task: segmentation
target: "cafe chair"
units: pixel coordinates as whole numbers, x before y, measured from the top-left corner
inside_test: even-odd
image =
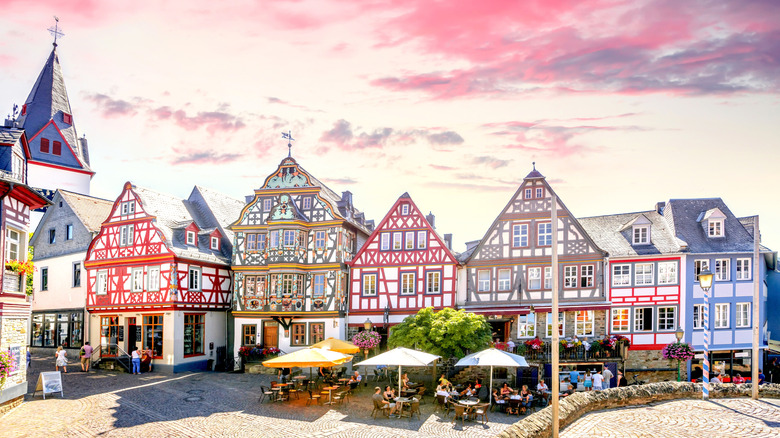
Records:
[[[453,404],[454,414],[455,412],[453,423],[457,423],[456,422],[459,417],[461,420],[461,427],[464,427],[464,423],[466,415],[466,407],[462,405],[458,404]]]
[[[474,419],[480,418],[483,425],[486,425],[488,420],[487,415],[489,408],[490,404],[484,403],[486,404],[479,404],[474,407],[471,413]]]
[[[271,400],[273,400],[274,396],[274,392],[270,390],[266,387],[265,386],[261,386],[261,392],[260,403],[262,403],[265,399],[267,397]]]
[[[314,395],[312,391],[311,390],[307,390],[309,397],[307,400],[307,407],[311,402],[313,399],[315,402],[315,403],[319,404],[321,399],[321,395]]]
[[[420,401],[416,399],[412,399],[414,400],[410,403],[410,418],[416,414],[419,420],[420,418]]]
[[[389,418],[390,407],[389,404],[385,404],[380,401],[373,400],[374,407],[371,416],[375,419],[377,413],[382,413],[384,417]]]
[[[516,414],[518,417],[520,413],[521,400],[519,399],[510,399],[509,402],[509,406],[507,412],[507,414]]]
[[[446,397],[443,395],[436,395],[436,410],[446,410],[448,413]]]
[[[419,400],[421,404],[424,404],[424,400],[423,398],[426,391],[426,387],[422,386],[417,390],[416,396]]]

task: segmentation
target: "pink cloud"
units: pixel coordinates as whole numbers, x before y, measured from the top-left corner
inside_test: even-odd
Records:
[[[176,156],[169,162],[173,165],[193,164],[197,165],[204,164],[222,164],[236,161],[242,157],[242,154],[222,153],[214,150],[198,151],[189,151],[172,148]]]
[[[102,116],[106,118],[131,117],[137,114],[139,108],[143,103],[141,99],[135,99],[135,103],[120,99],[115,99],[107,95],[99,93],[95,93],[87,96],[87,99],[95,103]]]

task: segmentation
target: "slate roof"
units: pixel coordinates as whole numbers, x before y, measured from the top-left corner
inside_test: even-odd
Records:
[[[102,224],[110,214],[113,206],[113,201],[89,196],[59,189],[59,194],[67,203],[89,232],[98,232]]]
[[[227,227],[235,221],[240,215],[245,203],[240,200],[234,199],[222,193],[200,186],[195,186],[190,197],[191,200],[196,191],[204,201],[206,206],[213,217],[213,222],[204,217],[204,223],[216,222],[210,227],[219,229],[232,245],[234,233]]]
[[[9,128],[0,126],[0,144],[9,144],[13,145],[20,139],[24,132],[25,131],[15,128]]]
[[[581,218],[577,219],[599,248],[607,251],[610,257],[646,255],[676,253],[682,250],[680,243],[672,234],[665,219],[654,210],[647,211]],[[641,216],[646,217],[650,222],[651,229],[650,234],[651,243],[647,245],[632,245],[632,227],[625,225]]]
[[[745,227],[720,198],[707,198],[703,199],[671,199],[664,208],[664,215],[675,236],[688,244],[687,251],[691,253],[748,252],[753,251],[753,241],[752,237]],[[726,217],[724,224],[724,238],[711,238],[707,236],[702,223],[697,221],[701,214],[714,208],[719,208]]]

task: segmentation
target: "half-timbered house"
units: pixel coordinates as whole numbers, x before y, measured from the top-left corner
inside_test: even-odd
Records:
[[[422,308],[431,307],[440,310],[445,307],[455,307],[458,262],[448,243],[439,236],[429,221],[408,194],[404,193],[393,205],[351,262],[349,313],[349,324],[352,329],[363,327],[367,319],[383,335],[387,335],[387,328],[400,322],[407,316],[415,314]]]
[[[135,186],[128,182],[114,203],[111,212],[88,249],[85,264],[88,275],[87,309],[98,321],[92,324],[90,338],[94,346],[100,345],[102,355],[124,354],[135,347],[154,350],[156,367],[177,371],[206,368],[208,359],[215,359],[213,348],[224,345],[226,337],[226,313],[230,306],[231,288],[230,256],[232,252],[232,232],[227,228],[228,218],[237,216],[244,203],[196,185],[187,199],[181,199]]]
[[[543,339],[551,337],[553,324],[551,312],[552,287],[551,283],[552,230],[551,215],[553,190],[543,175],[534,168],[527,176],[481,240],[461,255],[466,264],[460,306],[469,311],[487,315],[493,328],[495,341],[514,339],[524,340],[538,336]],[[604,252],[594,243],[577,220],[558,197],[557,208],[560,299],[559,331],[562,336],[592,337],[605,334],[604,327],[609,304],[606,298],[602,277]]]
[[[315,343],[327,337],[344,337],[348,274],[347,265],[373,229],[373,221],[366,221],[364,215],[353,206],[351,192],[345,192],[340,196],[306,171],[291,157],[286,157],[255,192],[230,228],[236,233],[232,267],[235,278],[233,313],[235,320],[234,355],[240,346],[259,344],[288,351]]]

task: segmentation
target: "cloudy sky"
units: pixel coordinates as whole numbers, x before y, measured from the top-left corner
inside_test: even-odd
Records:
[[[769,0],[652,0],[416,1],[406,0],[230,1],[228,6],[194,0],[153,2],[0,0],[0,104],[8,114],[13,103],[23,103],[50,51],[52,16],[56,14],[65,33],[58,48],[78,132],[89,139],[94,170],[92,195],[115,199],[125,181],[183,197],[198,183],[240,199],[250,194],[288,153],[281,131],[293,131],[293,157],[337,192],[353,191],[355,205],[378,222],[401,194],[408,191],[421,209],[435,213],[439,233],[455,233],[455,250],[462,251],[466,241],[479,239],[535,163],[576,217],[653,209],[656,201],[689,197],[722,197],[737,216],[760,214],[765,245],[780,249],[780,203],[773,194],[779,185],[780,119],[780,2]]]

